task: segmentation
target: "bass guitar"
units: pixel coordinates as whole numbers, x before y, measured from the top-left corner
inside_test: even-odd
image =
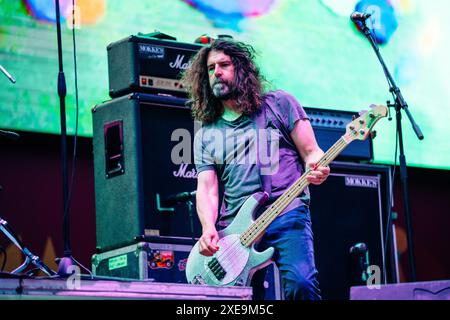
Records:
[[[255,251],[254,246],[258,239],[262,236],[269,225],[309,184],[306,178],[312,169],[307,169],[301,177],[294,183],[266,210],[255,220],[255,213],[268,198],[267,193],[257,193],[249,197],[242,206],[231,224],[226,228],[220,231],[218,245],[221,249],[212,256],[207,257],[199,253],[199,242],[195,244],[191,251],[186,264],[186,276],[189,283],[223,286],[250,285],[252,275],[256,271],[268,265],[274,252],[274,248],[269,248],[262,252]],[[361,112],[359,117],[355,119],[346,126],[346,132],[318,161],[317,166],[328,166],[353,140],[365,140],[371,132],[373,127],[378,120],[387,116],[388,110],[386,106],[372,105],[370,110]]]

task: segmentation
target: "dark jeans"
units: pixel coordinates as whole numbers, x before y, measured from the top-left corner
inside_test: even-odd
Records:
[[[263,237],[256,247],[259,252],[269,247],[273,247],[276,249],[273,259],[278,267],[281,275],[285,299],[290,300],[321,300],[319,285],[317,279],[318,270],[315,267],[313,241],[313,233],[311,227],[311,220],[308,206],[300,206],[276,218],[267,229]],[[253,295],[253,300],[263,300],[265,295],[264,280],[266,272],[266,268],[256,271],[252,279]]]

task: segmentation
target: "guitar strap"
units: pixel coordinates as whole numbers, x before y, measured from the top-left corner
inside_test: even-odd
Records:
[[[293,146],[296,151],[295,144],[279,116],[272,108],[270,102],[266,101],[272,98],[275,100],[275,97],[269,96],[263,103],[261,107],[261,111],[256,115],[255,120],[257,129],[264,130],[267,142],[267,150],[270,160],[271,158],[271,137],[270,133],[268,129],[272,127],[272,125],[281,132],[285,140]],[[263,190],[269,195],[269,198],[271,198],[272,182],[270,174],[263,174],[263,169],[266,169],[265,172],[271,172],[270,168],[272,164],[269,160],[269,164],[263,165],[260,161],[260,157],[258,153],[257,159],[257,163],[259,170],[260,179]],[[277,123],[271,123],[272,121],[268,115],[269,113],[273,115],[273,120],[277,120]]]
[[[267,152],[270,160],[272,156],[271,151],[271,136],[269,128],[271,128],[271,120],[268,114],[270,112],[278,122],[277,124],[273,124],[276,129],[280,130],[286,140],[294,146],[295,145],[278,115],[272,108],[270,104],[267,100],[276,98],[269,95],[263,103],[261,107],[261,111],[256,115],[255,120],[257,129],[264,131],[267,142]],[[271,168],[272,164],[271,161],[267,164],[262,164],[260,161],[260,154],[257,154],[257,163],[259,170],[259,174],[263,190],[269,195],[269,198],[271,198],[272,183],[271,178],[271,174],[264,174],[264,172],[271,172]]]
[[[260,111],[255,118],[256,128],[258,129],[257,138],[264,136],[267,143],[267,151],[269,158],[271,158],[271,151],[270,134],[267,129],[268,128],[267,113],[266,109],[268,108],[268,104],[264,103]],[[270,173],[271,162],[269,159],[269,163],[265,165],[262,164],[260,160],[261,156],[261,148],[258,147],[258,152],[257,157],[256,155],[258,170],[259,168],[259,175],[262,187],[264,191],[268,194],[270,199],[272,194],[271,191],[272,191],[271,174],[264,174],[264,171]],[[265,134],[260,136],[259,130],[263,131]],[[258,141],[258,145],[259,147],[260,142],[265,142],[263,141]],[[269,168],[269,170],[264,170],[264,168]]]

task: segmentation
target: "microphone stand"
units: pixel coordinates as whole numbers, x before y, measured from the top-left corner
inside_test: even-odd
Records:
[[[411,218],[410,202],[406,158],[404,151],[402,125],[402,118],[401,111],[404,110],[410,122],[415,133],[419,140],[423,140],[424,137],[419,127],[412,116],[400,90],[397,86],[382,57],[378,46],[371,31],[367,26],[365,20],[359,22],[364,34],[372,46],[382,66],[385,75],[389,84],[389,90],[394,98],[394,104],[391,104],[388,100],[388,107],[394,107],[396,111],[397,133],[399,144],[400,153],[399,157],[400,163],[400,176],[401,180],[403,201],[405,213],[405,217],[407,230],[408,250],[410,265],[411,282],[416,282],[416,273],[413,240],[413,234]],[[392,221],[389,217],[387,221]],[[388,226],[388,233],[390,229],[390,226]]]
[[[58,264],[58,274],[63,277],[71,275],[68,271],[70,267],[74,265],[72,255],[70,240],[70,222],[68,202],[68,175],[67,152],[67,139],[66,116],[65,106],[66,88],[66,83],[63,69],[62,48],[60,14],[60,9],[59,0],[55,0],[56,18],[57,31],[58,51],[59,68],[58,79],[58,92],[60,103],[61,135],[61,156],[62,166],[63,188],[63,228],[64,250],[64,257],[59,259]]]
[[[192,244],[194,246],[196,242],[195,237],[193,217],[193,207],[194,205],[191,199],[195,195],[196,191],[191,192],[184,192],[170,197],[163,201],[160,200],[160,196],[157,192],[156,196],[157,210],[161,212],[166,211],[173,212],[176,210],[172,207],[164,207],[180,203],[185,202],[187,206],[190,223],[190,228]]]
[[[57,274],[41,261],[39,257],[31,253],[31,251],[27,248],[24,245],[21,241],[15,234],[9,226],[6,220],[3,220],[0,216],[0,229],[21,251],[25,256],[25,260],[22,265],[21,265],[10,273],[13,274],[19,274],[27,268],[30,263],[32,263],[43,272],[49,276],[53,276]]]
[[[194,246],[196,242],[195,239],[194,229],[193,220],[193,202],[190,200],[189,199],[186,203],[187,207],[188,207],[188,211],[190,222],[190,229],[191,233],[192,245]]]
[[[31,252],[22,242],[15,234],[9,226],[8,222],[0,217],[0,229],[19,249],[23,253],[25,257],[25,261],[17,268],[10,273],[13,274],[18,274],[25,270],[29,265],[31,263],[32,263],[43,272],[49,276],[54,276],[56,273],[52,270],[37,256],[31,253]],[[0,136],[5,137],[9,139],[16,140],[20,138],[19,134],[15,132],[2,130],[0,128]],[[15,85],[16,81],[1,64],[0,67],[0,71]],[[4,189],[0,186],[0,192]]]
[[[0,63],[0,70],[14,85],[16,82],[16,81],[3,66]]]
[[[19,134],[15,132],[2,130],[0,128],[0,136],[5,137],[9,139],[16,140],[20,138],[20,136]]]
[[[16,140],[20,138],[20,135],[16,133],[15,132],[2,130],[0,128],[0,136],[2,136],[11,139]],[[16,81],[4,67],[0,64],[0,70],[14,85],[16,82]]]

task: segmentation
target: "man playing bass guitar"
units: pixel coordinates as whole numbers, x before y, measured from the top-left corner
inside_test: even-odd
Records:
[[[268,198],[262,206],[261,211],[271,204],[309,168],[308,182],[317,185],[324,183],[330,172],[329,167],[316,165],[324,153],[319,147],[309,120],[302,107],[293,96],[281,90],[264,92],[265,81],[254,61],[255,55],[253,48],[249,45],[231,40],[218,39],[201,49],[193,59],[183,78],[184,84],[189,88],[194,118],[202,123],[202,127],[196,135],[194,143],[194,155],[198,176],[196,199],[198,216],[202,225],[202,234],[196,248],[200,255],[207,257],[222,253],[222,259],[207,260],[209,268],[204,273],[215,273],[214,283],[222,283],[233,272],[231,267],[222,266],[227,258],[236,269],[240,264],[240,250],[222,247],[220,241],[220,231],[231,224],[249,196],[262,191]],[[280,270],[285,298],[296,300],[316,300],[321,298],[314,259],[313,240],[309,207],[309,192],[306,187],[270,224],[258,239],[256,249],[260,252],[272,247],[275,249],[272,258]],[[264,295],[263,281],[265,274],[264,268],[253,268],[249,273],[254,292],[253,299],[262,299]],[[223,189],[223,200],[219,209],[219,183]],[[269,162],[263,160],[268,154]]]

